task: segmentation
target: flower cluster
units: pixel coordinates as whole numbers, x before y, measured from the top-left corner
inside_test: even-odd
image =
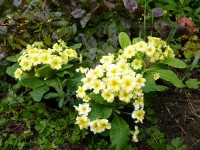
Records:
[[[148,57],[150,58],[150,63],[151,63],[155,62],[159,60],[163,60],[168,57],[175,57],[173,50],[170,47],[167,43],[159,38],[149,36],[148,39],[148,43],[141,41],[133,45],[128,45],[130,46],[126,47],[122,53],[122,57],[123,56],[130,59],[135,57],[138,52],[140,52],[144,54]],[[140,69],[142,67],[141,62],[138,61],[138,59],[134,59],[133,64],[135,70]],[[135,62],[137,63],[134,63]],[[135,64],[137,65],[134,65]]]
[[[89,125],[90,126],[90,130],[93,131],[94,134],[99,133],[105,131],[105,129],[110,129],[111,127],[111,126],[107,119],[98,119],[91,121],[90,120],[88,117],[88,115],[91,110],[90,105],[89,107],[89,103],[82,103],[84,104],[79,104],[79,106],[75,106],[76,111],[78,111],[79,116],[77,116],[76,121],[75,125],[76,124],[78,124],[80,128],[81,129],[85,129],[83,128],[87,129]]]
[[[69,63],[67,62],[73,59],[78,57],[76,51],[66,46],[66,43],[63,41],[59,40],[59,42],[54,44],[52,48],[45,49],[44,46],[43,42],[35,42],[31,45],[27,45],[26,49],[22,51],[22,55],[20,56],[18,60],[20,66],[21,67],[17,69],[14,74],[16,79],[21,79],[22,76],[24,72],[28,72],[37,68],[47,65],[49,65],[51,69],[56,70],[58,70],[62,68],[62,65]],[[36,72],[35,76],[39,76]]]
[[[142,87],[145,86],[146,79],[143,78],[142,71],[146,64],[145,59],[149,60],[148,64],[149,63],[153,63],[156,61],[163,60],[168,57],[174,57],[174,54],[171,48],[163,41],[159,38],[152,37],[148,37],[148,43],[141,41],[133,45],[128,46],[122,50],[116,55],[112,54],[108,54],[107,56],[103,56],[100,60],[100,64],[93,69],[85,68],[81,68],[77,70],[86,75],[82,80],[83,85],[78,87],[76,96],[81,99],[84,103],[74,107],[78,112],[78,116],[76,120],[76,124],[78,124],[81,129],[87,129],[90,125],[90,130],[95,133],[99,133],[111,128],[111,126],[108,120],[103,118],[90,121],[88,114],[92,111],[90,107],[90,103],[93,99],[87,94],[91,92],[99,95],[108,103],[116,103],[120,102],[126,104],[131,102],[133,109],[131,116],[135,121],[135,123],[142,123],[144,118],[145,111],[144,110],[144,95],[142,91]],[[135,126],[135,131],[131,134],[133,134],[133,141],[137,141],[137,135],[139,131],[137,126]],[[159,78],[159,75],[157,72],[154,76],[155,81]],[[103,125],[101,124],[103,120]]]

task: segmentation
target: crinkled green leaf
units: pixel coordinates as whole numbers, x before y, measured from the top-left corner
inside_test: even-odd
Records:
[[[64,105],[64,97],[60,97],[59,99],[58,97],[58,104],[59,108],[63,107]]]
[[[187,67],[186,63],[179,59],[170,57],[169,58],[165,58],[162,62],[163,63],[176,68],[186,68]]]
[[[32,97],[34,101],[39,102],[41,101],[44,94],[48,91],[49,91],[49,87],[47,85],[43,85],[43,86],[33,89],[34,90],[30,92],[30,94]]]
[[[82,78],[82,76],[77,76],[79,77],[75,77],[70,79],[66,79],[64,84],[68,87],[66,88],[69,89],[71,91],[76,91],[78,87],[78,85],[80,82]]]
[[[116,150],[123,150],[127,147],[130,133],[130,129],[129,126],[124,119],[116,115],[115,116],[111,124],[110,137],[112,144],[113,148]]]
[[[65,71],[59,72],[56,74],[60,77],[64,77],[64,75],[69,75],[71,79],[74,75],[74,74],[71,70],[71,72],[66,70]]]
[[[112,112],[113,106],[111,105],[104,105],[96,103],[91,103],[90,107],[91,107],[92,110],[89,114],[89,118],[92,120],[100,118],[109,118]]]
[[[92,92],[87,95],[91,98],[91,99],[97,103],[102,104],[103,104],[107,103],[100,94],[96,94]]]
[[[186,149],[186,145],[184,144],[182,139],[179,137],[177,138],[172,139],[171,143],[172,145],[173,147],[174,145],[174,148],[182,150],[182,149]]]
[[[81,48],[82,44],[83,43],[79,43],[75,44],[69,47],[75,50]]]
[[[44,95],[44,99],[56,98],[60,96],[60,94],[59,93],[55,93],[51,92],[52,93],[48,93]]]
[[[131,41],[129,37],[125,32],[121,32],[119,35],[119,42],[121,47],[124,48],[130,45],[131,45]]]
[[[54,87],[59,86],[59,82],[57,78],[52,78],[54,79],[45,80],[45,85],[46,83],[49,87],[50,86]]]
[[[141,38],[139,37],[135,38],[133,38],[132,43],[133,44],[135,44],[141,41],[145,41]]]
[[[18,60],[21,54],[17,54],[17,55],[7,57],[6,59],[11,62],[18,62]]]
[[[22,85],[25,87],[32,88],[32,89],[40,87],[44,85],[45,83],[45,81],[41,79],[35,77],[27,76],[25,77],[24,77],[20,80]]]
[[[19,64],[15,63],[17,64],[14,64],[11,66],[7,68],[6,73],[10,76],[14,78],[14,73],[18,67],[19,68],[20,68]]]
[[[47,79],[54,77],[55,75],[55,70],[52,70],[50,66],[48,65],[46,65],[41,67],[38,69],[34,71],[38,74],[40,74],[38,75],[45,78],[49,78]]]
[[[199,82],[197,79],[188,79],[186,82],[187,87],[191,89],[199,89],[200,84],[200,80]]]

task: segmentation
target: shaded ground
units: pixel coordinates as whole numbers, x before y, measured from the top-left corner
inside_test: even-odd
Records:
[[[153,104],[158,118],[160,119],[160,123],[158,125],[160,130],[165,133],[167,139],[172,139],[176,137],[180,137],[183,138],[188,147],[188,150],[199,150],[200,148],[200,95],[200,90],[181,90],[183,91],[175,92],[170,92],[160,93],[158,98],[154,104]]]

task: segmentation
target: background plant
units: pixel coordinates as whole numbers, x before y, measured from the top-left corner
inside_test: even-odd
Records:
[[[18,79],[21,85],[28,88],[32,90],[30,94],[35,101],[39,102],[43,99],[51,99],[53,98],[58,101],[59,108],[61,107],[70,101],[70,97],[72,97],[73,90],[76,86],[76,83],[79,82],[80,74],[75,74],[76,67],[80,65],[75,63],[80,61],[76,52],[76,51],[68,47],[65,42],[59,40],[59,43],[55,43],[52,48],[45,49],[45,47],[42,42],[35,42],[31,45],[27,45],[27,48],[18,56],[13,57],[13,56],[7,58],[8,60],[17,62],[11,66],[7,68],[7,72],[9,75]],[[69,82],[69,86],[65,86],[68,84]],[[76,44],[74,48],[76,48]]]

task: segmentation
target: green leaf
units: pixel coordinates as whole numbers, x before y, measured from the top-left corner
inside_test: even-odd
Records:
[[[179,0],[182,5],[184,4],[184,0]]]
[[[154,91],[165,91],[169,88],[168,87],[161,85],[157,85],[154,83],[148,82],[148,80],[145,84],[145,85],[142,89],[142,90],[144,93],[148,93]]]
[[[125,32],[121,32],[119,35],[119,42],[121,47],[124,48],[130,45],[131,45],[131,41],[129,37]]]
[[[45,36],[44,39],[44,43],[49,46],[51,45],[51,37],[49,36]]]
[[[139,37],[135,38],[133,38],[132,43],[133,44],[135,44],[141,41],[145,41],[141,38]]]
[[[182,139],[179,137],[177,138],[172,139],[171,144],[175,149],[182,150],[186,149],[186,145],[184,144]]]
[[[55,75],[55,71],[51,69],[52,68],[48,65],[44,65],[46,66],[43,66],[36,70],[35,72],[41,76],[41,77],[48,78],[48,79],[54,77]]]
[[[110,137],[112,144],[113,148],[116,150],[122,150],[126,148],[127,147],[130,133],[130,129],[127,123],[123,120],[124,119],[118,116],[116,114],[111,124]]]
[[[87,95],[94,101],[100,104],[107,104],[107,103],[100,94],[96,94],[92,92]]]
[[[54,79],[45,80],[45,84],[49,85],[47,86],[55,87],[59,87],[59,82],[57,78],[52,78]]]
[[[176,68],[186,68],[187,67],[186,63],[179,59],[175,58],[172,58],[170,57],[165,59],[161,62],[163,63]]]
[[[156,64],[152,65],[150,68],[149,66],[149,71],[145,72],[148,74],[150,73],[151,74],[159,73],[161,79],[162,79],[171,83],[175,86],[179,88],[181,88],[185,87],[185,86],[175,73],[167,68],[164,64]]]
[[[159,73],[161,79],[166,80],[164,81],[169,81],[171,83],[175,86],[179,88],[184,88],[185,86],[182,82],[174,72],[170,70],[165,70],[159,69],[161,70],[156,70],[157,73]]]
[[[89,20],[91,16],[91,13],[87,13],[80,21],[82,29],[83,28],[84,28]]]
[[[154,78],[154,74],[150,72],[146,72],[146,74],[145,72],[143,76],[146,80],[145,85],[142,89],[142,90],[144,93],[148,93],[154,91],[163,91],[167,90],[167,87],[162,85],[156,85]]]
[[[49,91],[49,87],[46,85],[44,85],[38,88],[32,89],[34,90],[30,92],[30,94],[32,97],[34,101],[39,102],[40,102],[44,94],[48,91]]]
[[[111,105],[104,105],[96,103],[91,103],[90,106],[92,110],[89,115],[89,118],[92,120],[99,118],[109,118],[112,112],[113,106]]]
[[[186,82],[187,87],[191,89],[199,89],[200,81],[199,81],[196,79],[188,79]]]
[[[69,75],[71,79],[74,75],[73,71],[63,70],[65,71],[61,71],[56,74],[60,77],[64,77],[64,75]]]
[[[22,85],[25,87],[32,88],[32,89],[40,87],[44,85],[45,83],[45,81],[35,77],[27,76],[25,77],[24,77],[20,80]]]
[[[18,60],[21,55],[22,54],[18,54],[16,55],[7,57],[6,59],[11,62],[18,62]]]
[[[80,82],[82,78],[82,76],[77,76],[79,77],[70,78],[72,79],[67,79],[65,80],[65,84],[70,91],[74,91],[77,90],[78,86],[78,85]]]
[[[19,68],[20,68],[19,64],[15,63],[17,64],[14,64],[11,66],[7,68],[6,73],[10,76],[14,78],[14,73],[18,67]]]
[[[59,108],[62,108],[64,104],[64,97],[62,97],[58,99],[58,104]]]
[[[182,9],[189,12],[193,12],[194,10],[190,7],[185,7]]]
[[[52,92],[44,95],[44,99],[48,99],[55,98],[59,97],[61,95],[58,93],[54,93]]]
[[[82,44],[83,43],[79,43],[75,44],[69,47],[75,50],[81,48]]]

